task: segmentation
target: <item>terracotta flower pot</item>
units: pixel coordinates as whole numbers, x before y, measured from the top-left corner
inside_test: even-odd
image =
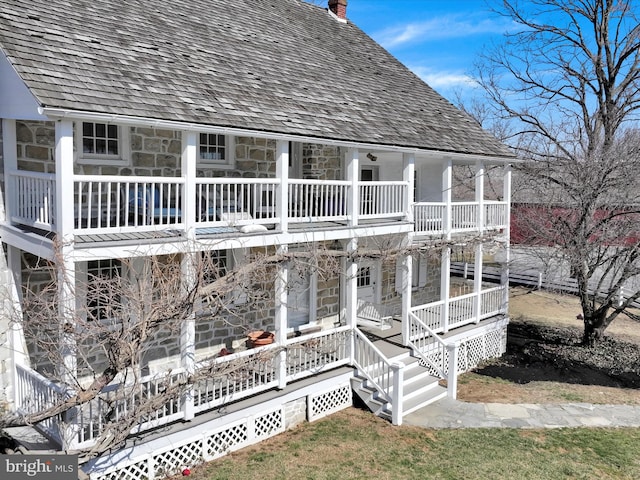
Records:
[[[249,347],[256,347],[265,345],[272,344],[274,340],[274,333],[260,330],[252,332],[247,334]]]

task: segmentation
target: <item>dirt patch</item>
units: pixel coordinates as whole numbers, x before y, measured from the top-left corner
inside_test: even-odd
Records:
[[[594,347],[586,348],[581,345],[582,330],[580,321],[575,318],[580,309],[576,298],[543,292],[526,293],[524,289],[514,289],[510,301],[511,322],[508,328],[508,340],[507,351],[504,356],[460,377],[458,397],[465,401],[516,403],[578,402],[622,404],[640,404],[640,324],[626,317],[617,319],[606,333],[605,338]]]

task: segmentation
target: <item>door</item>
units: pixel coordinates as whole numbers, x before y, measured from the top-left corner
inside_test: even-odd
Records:
[[[373,189],[369,186],[361,186],[360,190],[361,202],[360,213],[365,215],[374,213],[373,197],[372,193]],[[379,180],[379,171],[377,166],[362,166],[360,170],[360,182],[374,182]]]
[[[379,297],[377,289],[378,281],[377,277],[378,275],[378,270],[377,265],[373,262],[367,262],[359,266],[357,276],[357,296],[358,300],[362,300],[371,303],[378,303],[378,299]]]
[[[295,329],[315,321],[315,309],[311,309],[311,305],[315,303],[315,286],[314,277],[307,272],[302,272],[296,269],[291,269],[288,276],[287,289],[287,327]]]

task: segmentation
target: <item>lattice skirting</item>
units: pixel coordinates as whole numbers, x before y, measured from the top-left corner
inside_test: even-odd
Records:
[[[502,328],[496,329],[473,336],[462,339],[459,344],[457,368],[458,373],[464,373],[478,366],[482,361],[502,356],[506,352],[507,340],[507,329],[506,325]],[[449,361],[449,354],[448,350],[440,348],[426,354],[434,364],[441,365],[446,373],[448,373]],[[426,362],[420,363],[430,369],[430,375],[439,376],[438,371]]]
[[[281,433],[285,430],[287,408],[283,405],[266,413],[251,416],[206,432],[196,428],[192,437],[182,443],[172,444],[149,455],[124,460],[110,468],[108,472],[90,473],[91,480],[142,480],[161,479],[171,475],[179,474],[184,467],[197,465],[223,456],[227,454]],[[353,405],[350,384],[345,383],[328,390],[314,393],[301,398],[306,398],[307,420],[313,421]]]

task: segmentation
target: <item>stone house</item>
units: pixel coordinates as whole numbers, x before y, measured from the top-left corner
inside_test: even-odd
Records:
[[[130,334],[154,306],[161,305],[166,323],[140,345],[133,363],[117,373],[90,401],[34,425],[54,448],[65,451],[92,449],[115,415],[136,417],[125,442],[82,465],[91,478],[160,478],[181,466],[211,459],[278,433],[302,420],[313,420],[353,404],[353,392],[374,412],[400,425],[405,414],[456,391],[456,375],[505,350],[507,285],[481,282],[483,264],[508,257],[511,152],[433,90],[347,19],[346,0],[329,0],[327,9],[298,0],[218,0],[111,2],[5,0],[0,7],[0,117],[2,121],[2,205],[0,270],[5,286],[1,315],[0,394],[6,409],[25,415],[44,410],[90,386],[114,353],[103,340],[128,323]],[[182,311],[163,296],[237,279],[251,269],[252,281],[239,281],[225,294],[199,298]],[[461,285],[450,279],[451,255],[462,249],[475,265],[476,279]],[[474,200],[455,199],[454,168],[474,168]],[[503,194],[493,199],[485,191],[486,170],[503,168]],[[180,287],[164,292],[154,291],[166,270],[178,276]],[[164,400],[149,413],[135,416],[136,408],[158,395]],[[134,301],[133,285],[152,285],[144,300]],[[249,337],[252,332],[264,332],[265,346]],[[166,393],[172,384],[184,387],[175,396]],[[122,290],[105,294],[114,283]],[[169,312],[180,320],[171,324]]]

